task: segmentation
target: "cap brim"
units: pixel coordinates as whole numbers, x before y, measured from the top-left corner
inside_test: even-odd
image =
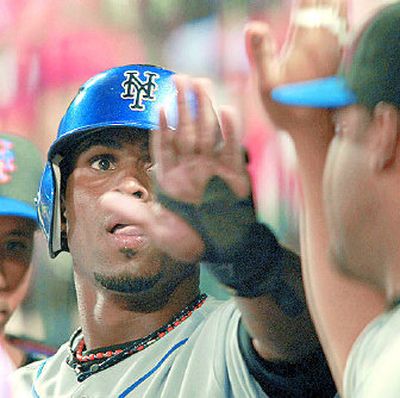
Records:
[[[24,202],[15,199],[0,197],[0,216],[13,216],[27,218],[31,219],[37,223],[37,215],[36,211],[34,207],[29,205]]]
[[[271,95],[274,100],[283,104],[297,106],[319,108],[336,108],[351,105],[357,103],[357,99],[355,94],[348,86],[344,78],[335,76],[326,78],[307,81],[279,86],[272,91]]]

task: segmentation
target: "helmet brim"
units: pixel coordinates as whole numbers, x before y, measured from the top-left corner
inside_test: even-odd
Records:
[[[335,76],[307,81],[279,86],[272,90],[271,97],[277,102],[287,105],[303,107],[320,108],[339,108],[357,103],[357,99],[356,95],[347,84],[345,78]]]

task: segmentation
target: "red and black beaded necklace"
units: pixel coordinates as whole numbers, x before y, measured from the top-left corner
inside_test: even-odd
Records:
[[[157,341],[173,330],[192,315],[193,311],[201,307],[207,298],[207,294],[199,294],[194,301],[193,301],[181,311],[169,322],[145,337],[129,342],[101,349],[94,350],[84,353],[85,349],[85,342],[81,328],[77,329],[70,338],[69,345],[69,350],[70,354],[67,360],[68,365],[72,367],[77,375],[77,379],[80,383],[93,374],[110,367],[132,355],[143,350]]]

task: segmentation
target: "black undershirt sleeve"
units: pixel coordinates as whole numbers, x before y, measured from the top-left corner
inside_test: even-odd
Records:
[[[308,357],[304,359],[299,363],[275,362],[266,361],[260,357],[254,348],[250,336],[247,331],[242,322],[240,322],[238,330],[238,336],[239,346],[245,362],[251,375],[255,378],[265,393],[271,398],[334,398],[336,393],[336,388],[324,355],[322,349],[319,349]]]

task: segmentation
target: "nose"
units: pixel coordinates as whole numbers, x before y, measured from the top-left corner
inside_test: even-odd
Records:
[[[142,184],[134,177],[124,177],[119,183],[115,190],[121,193],[132,196],[143,201],[148,201],[150,197],[150,194],[147,188]]]

